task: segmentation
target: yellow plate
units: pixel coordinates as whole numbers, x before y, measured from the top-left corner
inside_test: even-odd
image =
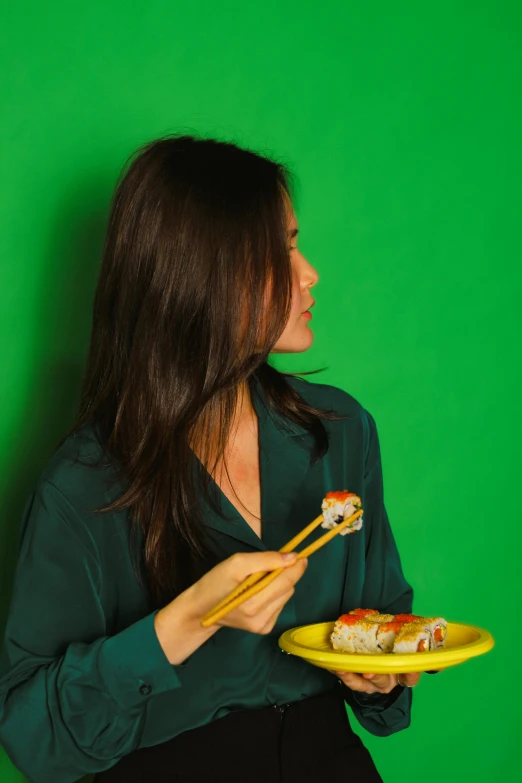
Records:
[[[316,666],[334,671],[343,671],[361,673],[396,673],[421,672],[446,668],[462,663],[468,659],[488,652],[494,645],[494,639],[488,631],[471,625],[454,623],[448,623],[448,633],[444,648],[434,651],[421,653],[385,654],[343,653],[332,650],[329,638],[334,626],[334,622],[326,622],[289,629],[280,636],[279,645],[285,652],[301,657],[308,662]]]

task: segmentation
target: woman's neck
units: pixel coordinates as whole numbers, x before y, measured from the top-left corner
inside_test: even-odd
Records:
[[[234,442],[238,443],[247,432],[257,431],[257,416],[253,405],[249,386],[248,382],[244,382],[239,388],[236,408],[233,416],[225,452],[225,459],[228,452],[233,448]],[[207,435],[210,446],[210,462],[212,463],[217,450],[218,430],[217,426]],[[193,444],[192,447],[196,452],[198,457],[202,459],[200,454]]]
[[[255,416],[255,411],[252,402],[250,390],[248,383],[245,382],[240,385],[236,410],[234,417],[233,430],[236,426],[239,429],[246,425],[250,424]]]

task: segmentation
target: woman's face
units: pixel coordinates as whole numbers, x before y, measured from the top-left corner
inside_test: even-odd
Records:
[[[272,349],[272,353],[286,353],[301,352],[309,349],[313,342],[313,335],[310,325],[311,314],[308,309],[315,303],[309,288],[317,284],[319,278],[317,272],[308,262],[297,247],[297,241],[298,225],[293,208],[289,205],[288,237],[292,270],[292,305],[290,315],[284,330]]]

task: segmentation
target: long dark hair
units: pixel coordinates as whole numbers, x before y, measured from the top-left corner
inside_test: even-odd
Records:
[[[213,557],[199,509],[192,459],[195,450],[209,473],[202,473],[204,493],[217,510],[216,500],[210,492],[209,474],[223,457],[239,397],[239,386],[258,377],[270,406],[314,434],[314,461],[328,451],[327,432],[320,418],[343,418],[332,411],[317,410],[303,399],[281,373],[268,363],[268,356],[283,331],[290,313],[292,277],[289,249],[287,208],[295,183],[287,166],[230,142],[171,133],[141,146],[126,161],[114,192],[93,308],[90,345],[76,421],[59,443],[88,423],[93,424],[114,469],[117,482],[124,478],[126,490],[116,501],[93,512],[102,513],[131,508],[130,520],[141,527],[144,539],[142,556],[153,606],[163,605],[200,577]],[[210,453],[211,433],[217,433],[216,452]]]

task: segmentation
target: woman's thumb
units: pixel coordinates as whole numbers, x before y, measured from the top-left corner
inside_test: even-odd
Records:
[[[294,564],[297,559],[297,552],[283,554],[275,551],[265,551],[267,552],[245,553],[238,557],[238,562],[240,573],[237,574],[238,578],[243,579],[251,574],[259,572],[276,570],[277,568],[284,567]]]

